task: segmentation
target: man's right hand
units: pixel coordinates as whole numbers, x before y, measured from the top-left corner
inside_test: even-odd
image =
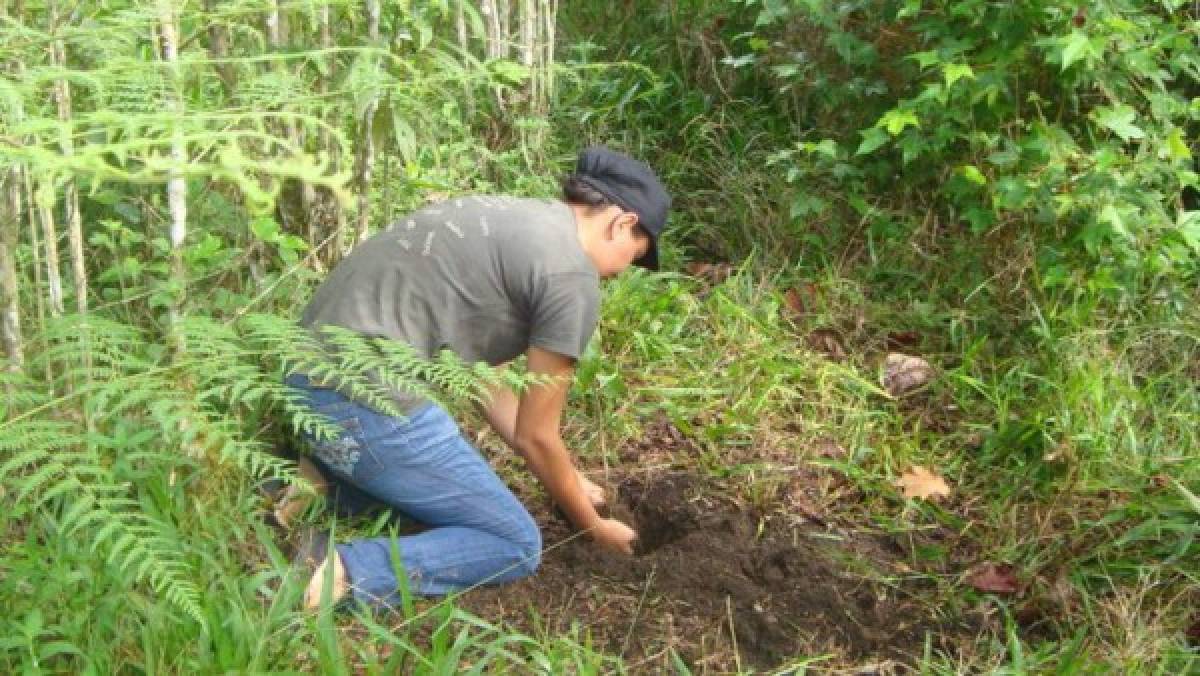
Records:
[[[633,544],[638,536],[636,531],[624,523],[616,519],[604,518],[590,532],[594,541],[601,546],[629,555],[633,555]]]

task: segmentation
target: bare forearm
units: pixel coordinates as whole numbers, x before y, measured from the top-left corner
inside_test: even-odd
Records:
[[[564,444],[560,439],[526,440],[516,447],[528,464],[530,469],[539,480],[556,504],[561,508],[573,525],[581,530],[591,530],[599,522],[600,517],[587,494],[582,489],[576,469]]]
[[[499,386],[491,390],[489,400],[483,408],[483,413],[490,426],[502,439],[509,447],[519,451],[516,441],[515,430],[519,403],[514,391],[504,386]]]

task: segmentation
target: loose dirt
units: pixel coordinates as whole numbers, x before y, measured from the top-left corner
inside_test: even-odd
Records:
[[[696,670],[711,671],[778,667],[797,657],[827,656],[822,664],[905,664],[923,652],[927,635],[935,648],[950,647],[972,629],[943,617],[922,603],[920,583],[903,584],[879,569],[901,558],[885,544],[763,518],[720,494],[712,485],[682,472],[627,478],[618,483],[612,513],[637,528],[640,537],[635,558],[603,552],[584,538],[575,537],[563,520],[551,514],[540,515],[546,547],[541,568],[535,577],[502,587],[475,590],[459,599],[462,606],[492,621],[504,621],[533,633],[563,633],[577,625],[587,631],[597,648],[623,656],[631,670],[656,671],[670,664],[672,652]]]

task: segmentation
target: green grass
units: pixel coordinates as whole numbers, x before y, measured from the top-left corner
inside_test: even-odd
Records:
[[[772,271],[770,265],[752,258],[715,288],[676,274],[633,274],[610,284],[596,348],[581,364],[568,432],[589,466],[621,465],[615,451],[661,412],[699,445],[693,469],[718,477],[763,509],[776,504],[779,464],[814,463],[844,472],[859,492],[826,505],[832,516],[893,535],[946,527],[962,535],[978,559],[1015,565],[1027,590],[1015,600],[981,595],[953,576],[937,577],[931,593],[957,609],[984,608],[995,624],[991,638],[965,648],[958,662],[930,655],[922,668],[930,674],[980,670],[998,673],[1076,673],[1114,666],[1127,673],[1180,673],[1195,666],[1182,637],[1195,603],[1197,510],[1175,483],[1195,487],[1200,473],[1194,456],[1197,394],[1187,368],[1196,360],[1195,319],[1171,328],[1125,324],[1041,323],[1050,312],[1033,303],[1019,315],[972,305],[973,317],[876,286],[872,266]],[[173,517],[205,621],[204,629],[154,591],[101,560],[86,542],[57,530],[53,511],[0,514],[0,529],[7,534],[0,594],[6,601],[2,670],[176,673],[289,670],[449,673],[468,665],[489,670],[611,672],[622,662],[588,646],[586,630],[568,636],[530,635],[494,626],[447,603],[417,602],[407,616],[304,614],[297,609],[302,585],[256,516],[261,502],[241,471],[189,472],[190,489],[181,493],[162,475],[147,483],[147,508],[180,510]],[[939,366],[940,378],[920,394],[894,401],[878,387],[878,370],[887,333],[915,327],[923,333],[918,351]],[[938,506],[903,501],[890,482],[914,463],[938,470],[953,484],[954,498]],[[808,315],[789,320],[782,292],[804,280],[815,283],[821,299]],[[1023,635],[1016,617],[1033,603],[1052,604],[1054,637]],[[809,330],[835,326],[847,357],[836,362],[813,349],[805,338]],[[846,458],[828,460],[813,454],[828,439],[847,450]],[[379,531],[382,521],[359,526]]]

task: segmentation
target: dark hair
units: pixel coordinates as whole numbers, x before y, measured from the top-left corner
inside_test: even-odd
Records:
[[[613,201],[574,173],[565,177],[562,181],[563,199],[567,202],[599,209],[614,205]]]

